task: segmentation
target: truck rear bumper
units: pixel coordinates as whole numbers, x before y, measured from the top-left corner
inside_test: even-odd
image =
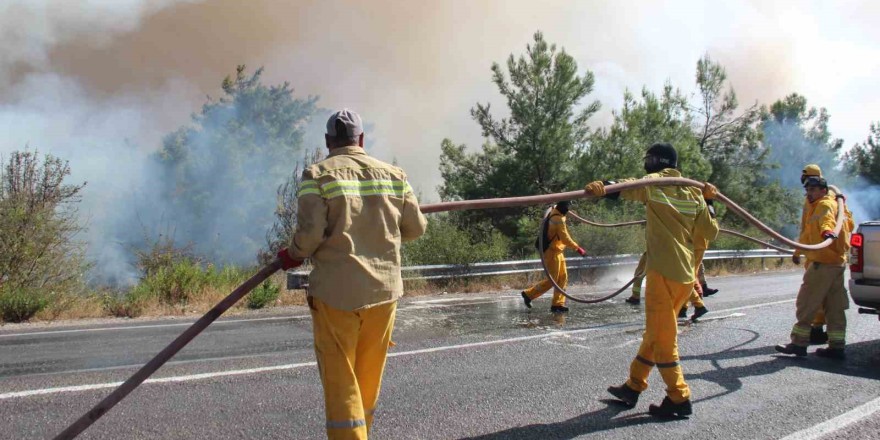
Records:
[[[858,306],[872,308],[880,310],[880,286],[857,283],[857,280],[849,279],[849,291],[854,303],[858,305]]]

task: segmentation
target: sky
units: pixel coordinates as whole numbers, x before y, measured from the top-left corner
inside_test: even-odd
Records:
[[[264,83],[290,82],[298,97],[318,96],[320,108],[352,108],[370,125],[371,154],[402,166],[425,201],[437,201],[436,188],[441,182],[438,166],[442,138],[477,149],[484,139],[468,111],[477,103],[488,102],[503,113],[504,103],[491,80],[491,63],[504,63],[510,54],[521,55],[537,30],[576,59],[580,71],[595,73],[595,89],[583,104],[599,99],[603,108],[590,122],[595,127],[607,126],[626,89],[659,91],[666,81],[693,94],[696,60],[705,53],[723,64],[742,104],[769,104],[795,91],[807,97],[810,105],[828,108],[832,134],[843,139],[847,148],[867,138],[870,122],[880,120],[880,90],[876,80],[880,75],[880,3],[869,1],[812,2],[808,1],[576,1],[475,0],[469,1],[223,0],[5,0],[0,3],[0,145],[0,157],[26,146],[70,160],[75,179],[89,181],[85,196],[93,200],[124,199],[122,194],[105,190],[150,185],[150,179],[137,164],[160,146],[162,136],[186,123],[209,96],[220,96],[220,81],[240,64],[265,68]],[[86,203],[84,213],[97,224],[115,208],[104,203]],[[315,148],[322,133],[309,133]]]

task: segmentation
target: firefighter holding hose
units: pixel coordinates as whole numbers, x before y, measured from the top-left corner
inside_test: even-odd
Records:
[[[838,200],[843,198],[842,194],[833,195],[829,193],[827,182],[823,177],[807,176],[804,185],[809,209],[805,212],[799,242],[807,244],[818,244],[830,238],[834,240],[830,246],[814,251],[796,251],[795,257],[800,253],[805,254],[808,262],[796,302],[796,322],[790,334],[791,343],[775,346],[777,352],[799,356],[806,356],[811,336],[811,324],[819,310],[824,308],[828,331],[828,348],[818,348],[815,355],[836,359],[845,359],[845,343],[846,323],[845,310],[850,306],[844,284],[844,276],[847,253],[849,249],[849,234],[854,225],[851,215],[847,212],[844,218],[846,223],[840,230],[840,237],[834,236],[839,206]]]
[[[419,209],[418,202],[401,169],[368,156],[363,149],[364,137],[362,120],[357,113],[345,109],[335,113],[328,119],[325,139],[329,153],[326,159],[305,169],[298,195],[297,225],[289,247],[281,250],[278,255],[285,270],[299,265],[308,257],[314,266],[309,276],[308,302],[313,319],[314,341],[318,367],[324,390],[327,434],[329,439],[367,439],[377,405],[386,358],[395,319],[397,300],[404,294],[400,266],[400,243],[416,239],[426,231],[427,221]]]
[[[542,229],[544,249],[540,249],[549,274],[561,288],[566,289],[568,277],[566,264],[563,251],[567,248],[577,251],[581,256],[585,256],[586,251],[573,240],[568,232],[566,225],[566,218],[570,205],[570,201],[561,201],[555,205]],[[527,308],[532,308],[531,302],[542,295],[554,286],[549,279],[546,278],[520,293]],[[565,304],[566,298],[562,293],[554,289],[550,311],[554,313],[564,313],[570,310]]]
[[[594,196],[619,197],[645,203],[647,216],[646,235],[647,246],[645,302],[646,326],[639,352],[631,364],[629,378],[623,385],[609,387],[608,391],[630,407],[635,406],[642,391],[648,388],[647,379],[653,367],[657,367],[667,387],[667,395],[660,405],[650,405],[649,411],[652,415],[664,417],[684,417],[692,414],[690,390],[684,379],[677,348],[677,313],[693,291],[695,279],[695,259],[693,241],[695,234],[714,241],[718,233],[718,225],[711,217],[704,199],[712,199],[716,193],[714,186],[706,183],[704,189],[680,186],[650,186],[606,195],[605,184],[611,182],[594,181],[585,186],[585,191]],[[677,151],[668,142],[651,145],[644,158],[645,179],[658,179],[682,176],[677,169]]]

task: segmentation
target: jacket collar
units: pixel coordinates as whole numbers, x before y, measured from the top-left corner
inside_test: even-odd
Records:
[[[333,149],[329,151],[328,157],[331,157],[339,155],[367,155],[363,147],[357,146],[348,146],[344,147],[338,147]]]

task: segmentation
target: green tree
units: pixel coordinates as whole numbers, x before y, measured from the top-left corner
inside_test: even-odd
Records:
[[[288,82],[272,87],[261,83],[262,68],[247,76],[244,66],[238,66],[234,76],[225,78],[222,83],[223,96],[219,99],[209,99],[198,114],[192,116],[193,122],[166,136],[157,157],[164,186],[163,215],[172,222],[182,241],[195,243],[200,253],[215,261],[224,262],[250,260],[259,248],[272,224],[275,202],[270,189],[282,184],[296,164],[303,147],[304,128],[315,111],[316,98],[296,99]]]
[[[868,137],[864,142],[857,144],[844,155],[844,162],[847,170],[853,175],[861,178],[873,185],[880,185],[880,122],[875,122],[870,125],[870,132]]]
[[[14,151],[0,169],[0,257],[0,313],[3,319],[17,321],[28,319],[46,305],[48,294],[71,291],[82,284],[82,279],[88,268],[84,255],[84,244],[75,238],[84,228],[78,223],[76,207],[85,184],[68,184],[63,181],[70,175],[69,163],[48,154],[41,159],[37,152]]]
[[[770,173],[772,177],[778,179],[783,187],[800,190],[799,176],[804,165],[814,163],[819,165],[831,183],[840,182],[844,176],[837,171],[838,159],[843,143],[841,139],[833,138],[828,127],[830,116],[825,108],[809,107],[806,98],[798,94],[794,93],[781,100],[776,101],[762,117],[761,127],[765,142],[770,148],[769,162],[780,167]]]
[[[734,89],[727,83],[727,75],[724,68],[707,54],[697,62],[696,81],[698,89],[698,103],[694,111],[695,131],[700,150],[711,165],[711,174],[708,179],[726,195],[771,224],[778,227],[790,221],[795,212],[796,202],[791,194],[770,178],[767,171],[772,168],[768,161],[769,152],[763,141],[763,134],[759,126],[763,115],[761,109],[755,104],[738,113],[739,105]],[[722,216],[724,223],[744,226],[744,221],[733,213],[725,212]]]
[[[526,54],[516,59],[512,54],[507,61],[507,74],[497,62],[492,65],[493,81],[506,101],[510,117],[498,119],[492,112],[489,104],[478,104],[471,111],[471,115],[480,126],[487,141],[479,153],[467,153],[464,145],[456,145],[449,139],[443,140],[440,169],[444,182],[438,190],[444,200],[515,196],[557,192],[580,186],[574,162],[579,153],[578,146],[584,144],[590,135],[586,120],[599,109],[598,101],[579,108],[580,103],[593,89],[594,78],[590,71],[579,76],[575,60],[563,50],[545,41],[542,33],[536,32],[533,44],[527,46]],[[515,236],[520,233],[518,217],[529,211],[522,209],[499,209],[458,216],[473,221],[486,220],[507,236]]]
[[[644,88],[641,93],[641,100],[637,100],[629,91],[625,91],[623,109],[613,112],[613,122],[609,128],[597,131],[579,160],[580,182],[625,177],[637,177],[645,174],[643,167],[643,157],[648,147],[654,143],[661,142],[671,143],[679,153],[679,167],[685,177],[697,179],[706,179],[710,173],[710,166],[700,153],[696,137],[693,132],[690,108],[687,97],[667,83],[659,96]]]

